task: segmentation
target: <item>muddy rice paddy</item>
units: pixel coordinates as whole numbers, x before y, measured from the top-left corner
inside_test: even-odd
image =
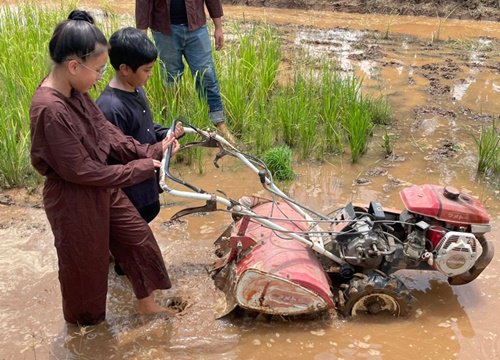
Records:
[[[450,287],[442,275],[417,271],[402,271],[399,275],[417,299],[410,316],[403,318],[367,317],[343,320],[331,313],[312,319],[289,320],[236,314],[219,320],[215,318],[223,306],[224,297],[214,286],[206,272],[214,259],[213,242],[230,223],[230,216],[223,212],[191,216],[173,223],[169,221],[170,216],[182,208],[200,204],[164,195],[161,214],[152,224],[174,284],[173,288],[158,295],[158,300],[167,305],[180,305],[184,310],[174,317],[141,318],[135,315],[130,287],[126,280],[110,271],[107,322],[95,327],[81,328],[66,327],[62,317],[56,258],[52,236],[38,195],[16,190],[2,190],[0,194],[0,323],[0,359],[269,359],[500,359],[500,299],[500,259],[497,255],[479,278],[468,285]],[[335,58],[344,71],[351,71],[363,78],[364,91],[388,96],[394,110],[394,123],[388,130],[394,140],[394,155],[385,159],[381,143],[382,131],[374,133],[368,153],[354,166],[348,156],[331,158],[325,163],[296,164],[297,179],[283,188],[295,199],[325,213],[349,201],[364,202],[377,199],[383,206],[401,208],[398,191],[411,184],[431,183],[454,186],[481,199],[492,217],[494,231],[487,237],[497,244],[500,237],[500,189],[497,182],[479,177],[475,174],[476,152],[471,133],[500,115],[500,23],[453,20],[443,28],[443,38],[456,41],[431,42],[434,18],[412,18],[411,27],[399,26],[406,18],[399,19],[386,39],[383,25],[387,17],[373,15],[356,17],[359,26],[350,26],[352,14],[308,12],[237,7],[227,7],[227,18],[263,19],[274,24],[283,36],[285,52],[301,51],[318,58]],[[234,199],[247,194],[264,195],[257,178],[236,162],[224,159],[222,169],[213,169],[210,156],[206,161],[204,175],[188,167],[175,167],[178,176],[210,192],[221,189]],[[315,18],[314,27],[292,19]],[[123,12],[132,9],[124,5]]]

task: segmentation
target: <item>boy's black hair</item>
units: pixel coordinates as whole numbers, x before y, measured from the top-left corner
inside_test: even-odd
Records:
[[[141,30],[131,27],[125,27],[113,33],[109,40],[110,49],[109,50],[109,54],[110,62],[114,69],[117,71],[122,63],[128,66],[135,72],[140,66],[151,63],[157,59],[158,52],[152,41]]]
[[[85,61],[88,57],[102,53],[107,47],[107,42],[105,37],[101,31],[94,25],[94,21],[91,15],[85,11],[77,10],[73,10],[69,15],[67,20],[63,21],[56,26],[52,37],[49,43],[49,50],[51,59],[58,65],[69,59],[75,57]],[[98,44],[103,46],[97,48]]]

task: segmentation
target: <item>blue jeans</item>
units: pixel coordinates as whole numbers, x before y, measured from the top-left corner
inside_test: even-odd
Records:
[[[152,32],[161,62],[163,77],[167,86],[173,85],[176,79],[182,77],[184,70],[183,55],[196,81],[196,88],[200,97],[206,99],[209,109],[209,116],[211,121],[216,125],[224,121],[225,117],[219,87],[212,56],[212,49],[211,42],[206,25],[192,32],[188,31],[187,25],[175,25],[171,24],[172,34],[168,35],[155,31]]]

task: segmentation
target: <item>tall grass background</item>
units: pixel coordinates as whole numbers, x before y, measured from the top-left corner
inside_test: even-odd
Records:
[[[273,147],[288,146],[298,159],[323,159],[329,155],[347,152],[354,163],[365,152],[373,127],[377,124],[389,124],[391,117],[391,109],[386,99],[370,97],[361,93],[361,81],[352,75],[341,74],[331,61],[316,62],[302,59],[302,54],[288,60],[286,75],[280,71],[284,64],[279,33],[266,24],[230,23],[225,25],[226,46],[215,55],[215,62],[229,128],[245,146],[246,150],[260,156]],[[0,109],[0,187],[22,186],[40,181],[30,164],[29,108],[32,94],[49,69],[48,43],[56,24],[65,18],[76,2],[64,4],[59,10],[43,7],[30,2],[18,7],[0,7],[0,79],[1,83],[0,94],[3,105]],[[175,86],[164,89],[159,63],[156,64],[153,76],[145,87],[156,122],[169,126],[174,118],[181,118],[200,128],[214,128],[208,119],[208,109],[204,100],[199,98],[195,89],[195,78],[188,70]],[[107,10],[106,16],[95,15],[97,24],[107,36],[120,27],[133,25],[133,19],[121,19]],[[190,151],[178,158],[188,163],[198,162],[199,171],[203,171],[203,150]],[[110,79],[113,73],[109,70],[104,79],[90,92],[95,99]]]
[[[54,26],[60,18],[60,14],[31,6],[25,6],[18,8],[0,7],[0,52],[2,59],[0,63],[0,99],[2,104],[0,111],[0,183],[1,187],[10,187],[22,185],[35,181],[29,158],[30,145],[28,112],[33,91],[47,72],[49,65],[47,58],[47,39],[49,39]]]

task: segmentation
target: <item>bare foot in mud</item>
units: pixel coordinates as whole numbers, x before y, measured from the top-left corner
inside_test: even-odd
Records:
[[[136,308],[138,313],[141,315],[152,315],[161,313],[165,313],[166,315],[171,316],[175,315],[176,311],[172,309],[164,307],[155,302],[153,294],[145,298],[137,300]]]

